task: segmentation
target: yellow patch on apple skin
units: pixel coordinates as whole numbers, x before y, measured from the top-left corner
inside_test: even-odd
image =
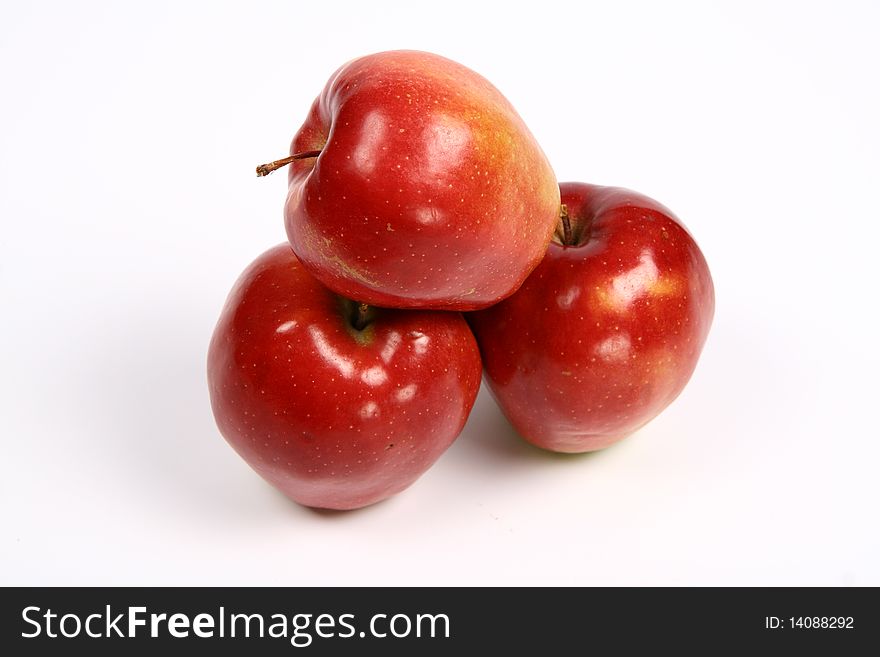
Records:
[[[638,277],[633,281],[631,275],[634,270],[617,277],[611,286],[604,285],[594,288],[591,296],[594,307],[616,313],[627,312],[632,303],[641,298],[649,298],[656,299],[679,296],[685,292],[686,287],[679,276],[661,275],[655,277]],[[629,276],[631,280],[626,280],[621,285],[621,281]]]
[[[337,255],[333,254],[329,255],[325,254],[325,258],[333,262],[349,277],[365,285],[373,287],[379,287],[379,283],[369,277],[358,269],[352,266]]]
[[[661,276],[648,287],[647,293],[654,297],[674,296],[681,293],[683,289],[683,285],[681,279],[676,276]]]
[[[665,347],[659,347],[645,353],[641,359],[639,368],[644,394],[648,395],[645,403],[667,405],[678,389],[680,380],[679,358],[680,354]]]
[[[652,357],[652,362],[654,375],[663,380],[675,375],[676,357],[672,350],[664,349],[658,349]]]
[[[364,272],[345,261],[337,254],[332,252],[333,238],[320,235],[313,228],[307,224],[304,231],[304,236],[306,243],[319,252],[323,260],[329,261],[335,263],[342,272],[348,277],[364,285],[375,288],[379,288],[379,283],[371,278],[368,272]]]
[[[612,297],[604,286],[594,287],[591,297],[593,307],[609,311],[617,311],[619,306],[616,300],[612,298]]]

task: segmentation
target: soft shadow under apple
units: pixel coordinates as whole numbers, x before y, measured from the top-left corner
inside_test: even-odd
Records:
[[[120,487],[115,494],[131,496],[134,504],[148,503],[162,506],[171,515],[183,514],[193,519],[252,524],[261,522],[270,516],[302,513],[302,508],[278,494],[245,465],[225,442],[214,424],[208,397],[205,369],[205,356],[211,329],[210,321],[180,306],[129,318],[126,322],[109,327],[99,351],[90,355],[95,380],[106,381],[104,422],[110,425],[93,434],[96,441],[112,441],[97,447],[107,458],[106,467],[119,471]]]
[[[493,468],[541,467],[568,466],[598,457],[603,452],[594,452],[582,454],[564,454],[542,449],[530,444],[519,435],[503,414],[484,382],[481,389],[467,424],[451,451],[451,456],[471,463],[475,462],[481,467]]]

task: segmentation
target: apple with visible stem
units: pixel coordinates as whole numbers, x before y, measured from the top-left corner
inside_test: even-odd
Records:
[[[705,258],[687,229],[668,209],[653,200],[629,190],[576,183],[561,184],[562,213],[560,227],[541,264],[516,293],[496,306],[467,315],[479,343],[489,388],[515,429],[528,441],[540,447],[559,452],[584,452],[604,448],[637,430],[666,408],[681,392],[694,371],[714,315],[714,287]]]
[[[383,310],[344,299],[323,286],[302,267],[287,243],[268,250],[253,262],[239,278],[227,300],[211,340],[208,357],[208,378],[213,413],[224,438],[263,478],[301,505],[332,509],[353,509],[380,501],[408,487],[435,462],[461,432],[480,386],[481,367],[477,344],[460,312]]]
[[[556,178],[538,143],[506,98],[483,77],[455,62],[433,54],[414,51],[390,51],[362,57],[343,65],[329,80],[291,144],[291,156],[256,168],[259,176],[289,164],[289,188],[285,206],[286,229],[292,247],[307,270],[341,296],[384,307],[472,310],[490,305],[514,292],[543,257],[559,216],[559,193]]]

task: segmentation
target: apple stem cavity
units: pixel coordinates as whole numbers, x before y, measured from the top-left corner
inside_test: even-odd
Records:
[[[321,150],[312,150],[300,152],[278,160],[260,165],[256,167],[256,172],[258,177],[263,177],[268,175],[274,171],[287,165],[295,161],[305,159],[314,158],[320,156]]]
[[[560,209],[560,213],[561,233],[560,238],[563,246],[569,246],[573,245],[573,239],[571,223],[566,204],[561,204]]]
[[[369,305],[365,303],[357,303],[355,306],[355,310],[351,319],[352,327],[357,331],[363,331],[372,319]]]
[[[554,237],[556,241],[564,247],[580,247],[585,245],[591,237],[592,219],[588,217],[585,222],[581,217],[577,223],[573,225],[566,205],[561,203],[559,215],[559,223],[557,226]]]

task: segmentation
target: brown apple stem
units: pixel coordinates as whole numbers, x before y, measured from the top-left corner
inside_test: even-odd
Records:
[[[352,319],[352,325],[355,330],[362,331],[368,324],[371,318],[370,316],[368,303],[358,303],[355,307],[356,309]]]
[[[258,177],[266,176],[274,171],[287,165],[294,161],[316,157],[321,154],[321,150],[312,150],[310,151],[305,151],[271,162],[257,166],[256,171]]]
[[[566,204],[561,204],[560,209],[560,220],[562,228],[562,232],[561,239],[563,246],[570,246],[572,243],[572,231],[570,219]]]

